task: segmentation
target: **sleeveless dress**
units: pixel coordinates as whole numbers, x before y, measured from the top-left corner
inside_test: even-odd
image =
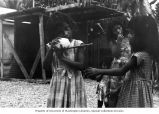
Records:
[[[47,101],[47,107],[62,108],[86,108],[87,106],[87,101],[85,91],[85,86],[81,71],[71,68],[59,60],[55,53],[53,53],[52,71],[53,73],[52,78],[50,84],[50,88],[49,95]],[[83,42],[79,40],[74,40],[70,41],[66,38],[61,38],[59,39],[59,43],[57,46],[61,45],[63,47],[69,47],[78,46],[82,44]],[[70,60],[75,61],[77,50],[77,48],[73,48],[75,49],[70,49],[66,50],[63,54],[63,56]]]
[[[137,67],[129,71],[128,75],[127,73],[127,78],[123,83],[121,90],[119,94],[119,98],[118,100],[117,107],[131,107],[135,108],[144,107],[153,107],[152,92],[152,83],[151,79],[152,67],[152,62],[151,58],[147,52],[138,52],[136,53],[135,53],[131,56],[135,56],[137,59]]]

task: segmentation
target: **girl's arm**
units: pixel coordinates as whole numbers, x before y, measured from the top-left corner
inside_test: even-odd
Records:
[[[48,51],[45,57],[43,62],[43,66],[45,70],[49,67],[50,64],[51,66],[53,56],[53,52],[55,52],[55,50],[59,50],[57,46],[55,46],[59,43],[59,39],[58,41],[59,38],[55,38],[57,39],[53,39],[49,45],[49,43],[47,44],[48,50]]]
[[[84,68],[84,48],[78,48],[77,55],[75,58],[76,58],[75,61],[70,60],[64,57],[61,57],[61,60],[66,64],[73,68],[80,70],[83,70]]]
[[[136,67],[137,65],[137,59],[134,55],[127,64],[121,68],[106,69],[101,69],[91,68],[87,68],[89,69],[85,70],[85,74],[89,77],[90,76],[96,76],[102,74],[113,76],[120,76],[124,75],[127,71]]]

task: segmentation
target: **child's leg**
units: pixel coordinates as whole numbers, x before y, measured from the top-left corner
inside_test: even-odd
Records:
[[[109,106],[108,102],[104,102],[105,107],[109,107]]]
[[[102,108],[103,104],[103,101],[98,100],[98,108]]]

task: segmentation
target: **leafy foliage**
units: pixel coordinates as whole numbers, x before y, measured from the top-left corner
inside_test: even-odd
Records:
[[[159,22],[159,3],[156,4],[156,10],[155,8],[156,13],[156,17]]]
[[[122,6],[120,5],[124,2],[120,0],[34,0],[34,3],[35,7],[40,7],[44,8],[53,7],[57,6],[70,4],[77,3],[78,3],[84,6],[95,5],[105,6],[110,8],[117,9],[117,10],[121,9]],[[20,10],[27,9],[33,7],[33,0],[1,0],[0,2],[0,6],[9,8],[14,9]]]
[[[13,9],[20,10],[27,9],[32,7],[32,0],[2,0],[0,6]],[[1,6],[1,4],[2,4],[2,5]]]
[[[56,6],[69,4],[76,3],[82,4],[83,6],[96,5],[105,6],[107,7],[116,9],[118,7],[118,3],[120,3],[120,0],[35,0],[35,6],[38,7],[46,7],[44,8],[49,7],[54,7]]]
[[[49,7],[53,7],[61,5],[71,4],[72,3],[77,3],[81,1],[79,0],[35,0],[35,7],[45,7],[43,8]]]

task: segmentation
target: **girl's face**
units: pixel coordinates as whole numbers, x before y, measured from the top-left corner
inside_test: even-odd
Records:
[[[64,36],[69,37],[67,38],[72,37],[72,33],[71,29],[68,24],[64,24]]]
[[[120,34],[122,34],[123,30],[122,31],[122,26],[120,25],[115,25],[113,29],[113,33],[117,35]]]

